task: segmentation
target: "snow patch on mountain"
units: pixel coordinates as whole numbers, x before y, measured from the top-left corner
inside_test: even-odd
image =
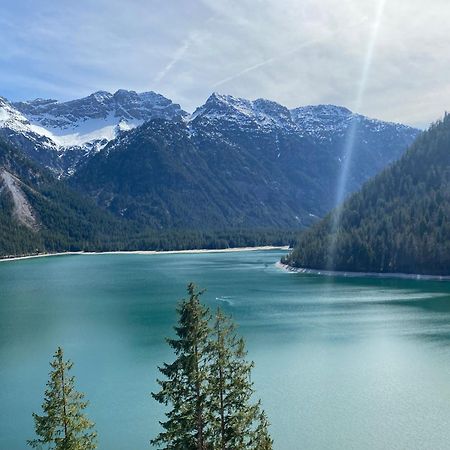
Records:
[[[98,91],[84,98],[63,102],[51,99],[37,99],[29,101],[12,103],[0,97],[0,135],[14,144],[58,174],[73,172],[80,159],[101,150],[106,144],[117,137],[120,133],[135,128],[152,119],[178,120],[186,118],[188,114],[170,100],[159,94],[152,92],[137,93],[133,91],[119,90],[113,94],[105,91]]]
[[[110,142],[128,131],[154,119],[162,119],[170,121],[181,121],[185,123],[189,137],[193,139],[204,132],[210,137],[227,141],[227,145],[235,145],[235,136],[242,132],[259,139],[262,134],[275,136],[274,147],[277,157],[281,156],[279,143],[282,136],[293,134],[320,143],[325,142],[333,143],[345,136],[351,124],[358,124],[358,132],[362,133],[361,142],[366,143],[367,139],[376,139],[377,134],[388,130],[387,134],[407,132],[415,135],[419,131],[403,125],[379,121],[354,113],[347,108],[331,105],[308,106],[289,109],[275,102],[263,99],[251,100],[215,93],[210,96],[205,103],[189,115],[177,104],[155,92],[138,93],[121,89],[112,94],[106,91],[98,91],[84,98],[63,102],[51,99],[36,99],[31,101],[11,103],[0,97],[0,135],[26,150],[27,154],[59,175],[74,173],[80,161],[101,150]]]
[[[29,123],[25,116],[18,111],[9,104],[6,99],[0,97],[0,127],[4,128],[8,128],[12,130],[19,131],[25,131],[29,130]]]
[[[161,118],[171,120],[187,116],[180,106],[161,95],[151,92],[137,93],[133,91],[119,90],[113,94],[105,91],[98,91],[84,98],[65,102],[61,102],[51,99],[38,99],[30,101],[10,103],[1,98],[0,109],[0,127],[6,127],[19,132],[32,132],[50,139],[58,147],[68,149],[72,147],[103,141],[109,141],[115,138],[120,131],[129,130],[155,118]]]
[[[281,128],[286,131],[293,131],[296,125],[292,122],[289,110],[285,107],[275,102],[263,99],[250,100],[217,93],[213,93],[207,100],[205,104],[195,110],[188,120],[189,123],[194,123],[213,121],[224,121],[242,126],[257,126],[263,129],[268,129]]]
[[[411,130],[415,133],[418,131],[404,125],[372,119],[355,113],[344,107],[332,105],[314,105],[295,108],[290,110],[275,102],[263,99],[258,99],[253,101],[228,95],[213,93],[202,106],[196,109],[194,113],[187,120],[188,126],[195,132],[195,126],[199,124],[206,126],[222,123],[231,125],[232,129],[239,128],[243,129],[256,127],[264,132],[281,132],[295,133],[301,136],[306,136],[319,141],[331,141],[335,138],[342,138],[347,132],[350,125],[358,125],[358,128],[364,128],[372,133],[382,132],[388,129],[399,131]],[[213,126],[214,130],[218,128]]]
[[[72,127],[67,127],[62,128],[54,127],[50,127],[46,128],[41,125],[40,122],[30,121],[30,129],[37,133],[48,137],[59,146],[68,148],[76,146],[81,146],[85,144],[104,140],[109,141],[115,138],[119,132],[129,130],[142,124],[144,120],[135,120],[125,121],[122,119],[118,122],[116,117],[111,114],[104,118],[87,120],[85,121],[75,122]]]
[[[135,121],[143,122],[156,118],[172,119],[186,115],[179,105],[159,94],[152,92],[137,93],[133,91],[119,90],[112,94],[105,91],[98,91],[84,98],[63,102],[52,100],[37,99],[32,101],[13,103],[13,106],[21,112],[32,122],[40,125],[47,129],[73,129],[82,126],[85,122],[99,120],[114,122],[116,126],[121,120],[131,123]]]
[[[296,124],[300,132],[321,140],[329,140],[331,136],[343,137],[347,130],[351,124],[356,124],[370,130],[373,134],[384,131],[389,128],[396,131],[415,130],[405,125],[377,120],[355,113],[344,107],[332,105],[310,105],[291,109],[290,111],[292,119]]]

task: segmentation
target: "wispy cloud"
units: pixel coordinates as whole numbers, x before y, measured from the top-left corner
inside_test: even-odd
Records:
[[[1,95],[17,99],[40,96],[64,98],[86,94],[99,89],[114,90],[120,88],[140,90],[156,90],[178,102],[187,110],[193,110],[215,89],[247,98],[266,97],[291,107],[315,103],[331,103],[354,106],[374,21],[380,0],[260,0],[195,0],[188,2],[181,0],[135,0],[126,4],[118,0],[41,1],[3,0],[0,21],[2,32],[2,49],[0,53]],[[447,57],[450,40],[447,21],[450,16],[450,3],[446,0],[409,0],[405,2],[386,0],[385,13],[379,23],[378,38],[366,79],[363,100],[359,103],[360,112],[375,117],[423,126],[440,116],[448,107],[450,61]]]
[[[333,38],[337,38],[344,29],[342,27],[341,29],[336,31],[324,30],[325,36],[305,42],[295,48],[288,51],[284,52],[277,56],[269,58],[265,60],[244,69],[213,84],[212,87],[216,88],[232,81],[255,70],[256,70],[273,63],[278,63],[308,47],[312,47],[325,42]],[[366,17],[357,24],[352,26],[347,26],[345,29],[354,28],[362,25],[368,21]]]

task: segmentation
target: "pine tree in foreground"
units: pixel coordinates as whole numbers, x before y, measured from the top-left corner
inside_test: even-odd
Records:
[[[209,406],[211,433],[213,441],[212,448],[222,450],[264,449],[269,447],[259,445],[266,440],[261,437],[267,430],[267,419],[264,426],[260,424],[260,419],[265,416],[260,407],[260,402],[252,404],[252,397],[254,393],[253,384],[250,377],[254,363],[246,360],[247,355],[244,340],[236,335],[236,328],[229,317],[225,316],[222,311],[218,308],[211,338],[210,353],[211,363],[210,367],[209,398]]]
[[[269,422],[266,413],[260,409],[260,402],[259,405],[259,414],[256,421],[256,429],[253,434],[253,439],[250,448],[257,450],[272,450],[273,446],[273,441],[269,433]]]
[[[89,402],[84,401],[84,394],[76,391],[74,387],[75,381],[74,377],[69,375],[73,362],[63,360],[63,350],[59,347],[56,352],[53,360],[50,364],[52,368],[45,393],[45,398],[42,407],[44,415],[33,414],[37,439],[29,440],[28,444],[34,448],[45,448],[55,450],[92,450],[97,447],[96,438],[96,433],[93,429],[94,425],[83,413]]]
[[[269,423],[260,403],[252,403],[254,391],[250,376],[254,364],[246,360],[247,354],[244,341],[236,335],[236,329],[230,318],[224,315],[219,308],[212,329],[209,325],[211,319],[208,309],[200,304],[199,295],[193,284],[189,284],[188,291],[190,298],[183,301],[178,308],[179,320],[175,330],[178,338],[167,340],[178,358],[171,364],[165,364],[160,370],[167,380],[158,381],[162,390],[156,394],[152,394],[157,401],[172,408],[166,413],[168,421],[160,423],[165,430],[151,443],[164,449],[183,450],[272,450],[272,441],[268,431]]]
[[[167,421],[161,423],[164,430],[155,439],[151,441],[153,445],[173,450],[208,450],[206,431],[206,412],[205,408],[207,388],[208,366],[207,356],[208,338],[210,333],[209,324],[209,310],[200,303],[199,296],[203,293],[197,291],[192,283],[187,286],[189,298],[182,301],[177,310],[179,316],[178,324],[175,328],[176,338],[166,340],[175,352],[176,358],[172,364],[165,364],[158,369],[167,379],[158,382],[161,387],[160,392],[151,395],[159,402],[165,405],[171,405],[172,409],[166,413]]]

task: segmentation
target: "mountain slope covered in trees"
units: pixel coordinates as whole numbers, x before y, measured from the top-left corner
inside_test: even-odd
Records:
[[[0,256],[13,255],[47,251],[78,250],[101,247],[101,244],[115,246],[120,238],[127,229],[128,225],[123,224],[111,215],[100,210],[90,201],[85,199],[54,178],[52,174],[40,168],[17,149],[0,140]]]
[[[309,226],[335,206],[335,188],[345,162],[349,134],[354,138],[355,150],[349,172],[348,193],[358,189],[362,183],[399,157],[420,131],[414,128],[367,118],[340,107],[325,105],[289,109],[274,102],[262,99],[252,101],[215,93],[191,115],[177,105],[157,94],[119,91],[114,94],[98,92],[83,99],[62,103],[51,100],[12,103],[0,97],[0,138],[14,147],[2,143],[0,213],[2,226],[0,254],[14,255],[39,251],[88,250],[163,250],[258,245],[275,245],[292,243],[295,231]]]
[[[294,267],[356,271],[450,275],[450,115],[446,115],[444,119],[431,126],[429,130],[420,136],[400,160],[363,186],[362,190],[349,198],[340,209],[332,212],[324,219],[302,234],[297,247],[286,259],[287,263]],[[339,225],[335,232],[333,225],[335,214],[340,216]]]
[[[191,229],[165,230],[156,230],[138,223],[118,218],[99,208],[90,200],[73,191],[63,182],[55,179],[51,173],[39,167],[31,161],[19,150],[0,140],[0,256],[13,256],[46,252],[75,251],[148,250],[171,250],[205,248],[221,248],[266,245],[284,245],[292,243],[294,239],[294,231],[269,229],[197,230]]]
[[[323,217],[335,204],[335,190],[346,155],[345,151],[349,130],[355,130],[355,150],[350,172],[348,191],[352,192],[360,187],[362,183],[399,157],[417,135],[419,131],[402,125],[386,123],[356,115],[345,109],[327,106],[311,107],[306,111],[295,110],[295,114],[281,105],[262,99],[254,101],[213,94],[204,105],[196,110],[189,118],[177,121],[153,120],[133,130],[123,133],[99,152],[87,160],[68,181],[78,190],[94,199],[98,205],[121,217],[137,220],[158,229],[193,227],[197,229],[251,228],[260,227],[284,229],[309,226],[318,217]]]

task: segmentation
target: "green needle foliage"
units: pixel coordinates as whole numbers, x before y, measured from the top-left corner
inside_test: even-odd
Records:
[[[208,338],[210,333],[208,309],[202,305],[199,300],[201,293],[195,290],[195,286],[191,283],[187,287],[189,298],[182,301],[177,310],[179,317],[178,325],[175,329],[177,339],[166,339],[175,352],[176,358],[172,364],[165,364],[158,369],[167,379],[163,381],[158,380],[162,390],[152,396],[159,402],[165,405],[171,404],[172,408],[166,415],[168,420],[160,423],[165,430],[152,441],[152,445],[161,446],[166,449],[181,450],[200,450],[207,449],[206,440],[206,403],[208,368],[207,356]]]
[[[42,407],[44,415],[33,414],[35,425],[35,431],[39,438],[27,441],[32,448],[45,448],[57,450],[94,450],[97,446],[96,439],[97,433],[93,430],[94,424],[82,413],[89,403],[84,400],[84,394],[76,391],[74,387],[75,381],[74,377],[69,375],[73,363],[69,361],[64,361],[62,348],[58,347],[53,360],[50,364],[52,368],[45,393],[45,398]]]
[[[191,282],[188,286],[189,299],[182,301],[177,310],[179,317],[178,324],[175,328],[177,339],[168,339],[168,343],[175,350],[176,360],[171,364],[166,364],[159,369],[166,379],[162,381],[158,380],[162,390],[152,396],[159,402],[172,408],[166,413],[167,421],[161,423],[164,430],[152,441],[153,445],[166,449],[187,450],[242,450],[246,449],[263,450],[272,450],[272,441],[268,431],[269,423],[260,403],[251,402],[255,391],[250,377],[254,363],[246,360],[245,341],[237,336],[235,327],[230,318],[226,316],[218,309],[213,325],[211,326],[212,319],[208,309],[199,302],[200,293]]]
[[[254,363],[246,360],[247,355],[244,340],[236,335],[236,327],[226,315],[218,308],[213,329],[210,350],[210,370],[211,374],[209,386],[210,399],[209,412],[211,416],[212,445],[213,449],[232,450],[258,448],[255,444],[258,440],[258,427],[254,428],[260,417],[260,403],[252,404],[251,399],[254,393],[253,384],[250,378]]]
[[[269,433],[269,422],[266,413],[260,409],[260,401],[258,404],[259,415],[256,422],[256,429],[253,434],[253,439],[249,448],[257,450],[272,450],[273,446],[273,441]]]

